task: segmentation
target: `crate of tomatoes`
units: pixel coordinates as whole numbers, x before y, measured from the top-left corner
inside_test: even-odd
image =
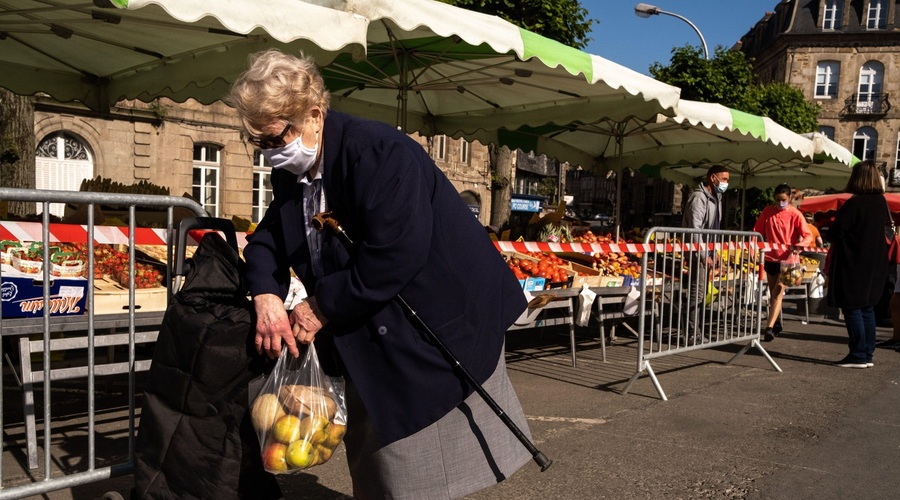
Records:
[[[509,268],[520,281],[525,280],[524,285],[527,289],[529,278],[539,278],[544,280],[543,288],[547,289],[554,288],[565,288],[570,287],[575,273],[567,266],[567,262],[552,253],[532,252],[527,253],[513,252],[504,252]]]

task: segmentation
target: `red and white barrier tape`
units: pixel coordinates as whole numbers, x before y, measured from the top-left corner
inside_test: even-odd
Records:
[[[42,241],[43,236],[41,223],[33,222],[20,222],[0,221],[0,240],[9,240],[23,242]],[[49,228],[50,243],[86,243],[88,235],[87,225],[82,225],[58,223],[50,223]],[[128,227],[114,226],[102,226],[96,225],[94,229],[94,242],[100,244],[129,244],[129,232]],[[167,238],[166,229],[150,228],[135,228],[135,245],[167,245]],[[246,245],[246,233],[237,233],[238,246],[242,248]]]
[[[634,243],[562,243],[540,242],[494,241],[496,248],[501,251],[536,252],[614,253],[671,252],[700,250],[701,244],[665,243],[654,244]],[[9,240],[23,242],[42,240],[42,224],[35,222],[22,222],[0,221],[0,240]],[[87,225],[51,223],[49,227],[50,242],[77,243],[85,243],[87,239]],[[95,232],[94,237],[97,244],[128,244],[128,228],[119,226],[98,226],[94,226]],[[744,243],[724,242],[704,244],[703,248],[710,250],[753,248],[765,250],[790,250],[789,245],[767,243],[760,241]],[[139,245],[167,245],[166,229],[147,228],[135,228],[135,243]],[[237,233],[238,246],[242,248],[246,245],[246,233]],[[825,253],[828,249],[813,247],[802,247],[807,252]]]
[[[702,249],[713,250],[733,250],[743,248],[752,248],[764,250],[790,250],[792,246],[781,244],[772,244],[760,241],[740,243],[732,242],[724,242],[701,244],[667,243],[627,243],[623,244],[607,243],[560,243],[538,242],[500,241],[494,241],[495,247],[501,251],[515,251],[523,253],[534,252],[544,252],[563,253],[567,252],[580,253],[617,253],[670,252],[693,251]],[[825,253],[828,249],[813,247],[802,247],[802,251],[820,253]]]

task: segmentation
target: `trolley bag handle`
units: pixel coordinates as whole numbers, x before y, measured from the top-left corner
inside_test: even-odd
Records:
[[[237,253],[238,247],[236,233],[233,222],[227,219],[211,217],[189,217],[181,220],[179,224],[175,250],[176,258],[174,276],[183,276],[188,232],[197,229],[204,229],[224,232],[226,241]]]

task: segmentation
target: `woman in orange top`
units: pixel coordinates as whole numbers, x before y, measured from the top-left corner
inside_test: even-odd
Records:
[[[774,190],[774,203],[764,208],[754,227],[754,231],[761,233],[768,243],[791,245],[789,250],[774,249],[766,252],[764,266],[766,272],[770,296],[769,317],[763,340],[772,341],[783,329],[782,322],[778,321],[781,312],[782,300],[786,287],[781,281],[781,263],[801,252],[801,247],[809,245],[812,241],[812,235],[801,212],[790,204],[791,188],[786,184],[780,184]]]

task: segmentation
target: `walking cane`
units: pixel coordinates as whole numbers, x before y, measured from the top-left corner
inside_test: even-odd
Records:
[[[461,364],[449,349],[417,314],[413,308],[398,294],[395,298],[405,310],[418,322],[419,326],[423,329],[428,340],[435,345],[444,357],[448,359],[456,370],[474,389],[485,402],[532,455],[533,459],[540,467],[542,472],[548,469],[552,463],[524,434],[506,413],[487,392]],[[326,227],[334,232],[345,245],[352,246],[353,242],[336,219],[332,217],[332,212],[322,212],[315,215],[311,222],[312,227],[318,231],[323,231]]]

